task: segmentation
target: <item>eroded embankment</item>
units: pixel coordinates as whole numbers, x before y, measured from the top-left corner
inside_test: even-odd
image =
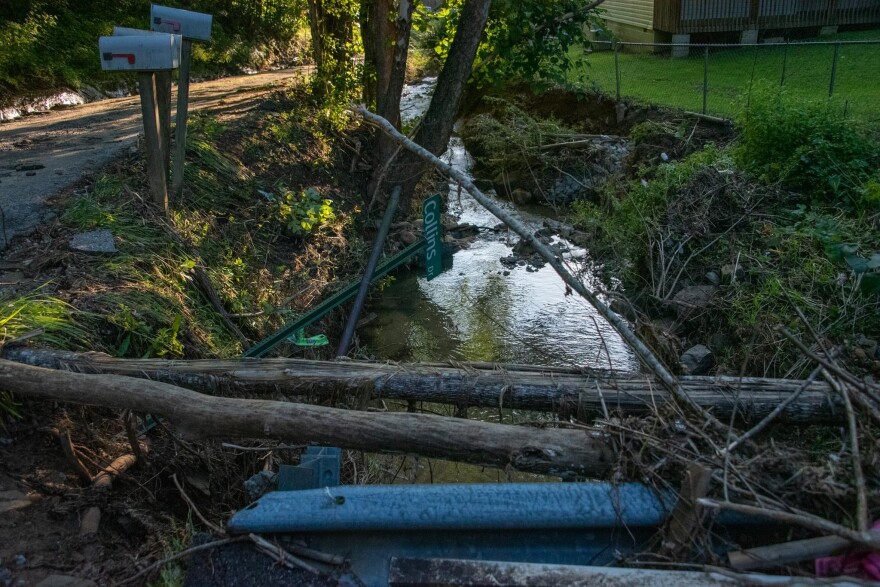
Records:
[[[794,345],[780,344],[779,323],[808,338],[812,327],[848,349],[855,366],[879,373],[876,268],[878,212],[872,190],[877,181],[862,163],[876,157],[875,140],[858,125],[815,110],[787,110],[782,97],[755,97],[750,115],[734,125],[721,125],[679,113],[628,105],[616,109],[611,99],[556,90],[538,97],[523,89],[501,97],[486,97],[474,106],[461,134],[476,161],[475,173],[487,187],[519,204],[535,203],[553,207],[563,224],[548,223],[547,232],[574,236],[589,252],[588,266],[603,276],[616,309],[637,323],[640,333],[668,363],[684,372],[790,376],[804,373],[806,363]],[[829,153],[806,156],[816,141],[828,145]],[[779,152],[773,144],[788,144],[790,151]]]

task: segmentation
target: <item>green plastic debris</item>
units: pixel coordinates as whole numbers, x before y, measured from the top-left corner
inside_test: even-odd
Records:
[[[287,341],[297,346],[308,347],[315,347],[328,345],[329,341],[326,335],[322,334],[309,337],[306,337],[304,333],[304,329],[300,329],[295,332],[293,336],[289,337]]]

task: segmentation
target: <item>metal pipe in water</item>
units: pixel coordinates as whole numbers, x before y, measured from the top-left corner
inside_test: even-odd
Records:
[[[401,194],[401,186],[395,186],[392,191],[391,196],[378,232],[356,297],[337,351],[337,358],[346,356],[364,303],[367,295],[372,277],[382,252],[384,243],[390,228],[392,220],[398,206]]]

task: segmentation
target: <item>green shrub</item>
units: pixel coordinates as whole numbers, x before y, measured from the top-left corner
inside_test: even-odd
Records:
[[[331,200],[323,198],[315,188],[308,188],[298,194],[290,191],[285,191],[279,204],[279,215],[286,224],[289,231],[296,236],[304,236],[313,232],[334,219],[335,215]]]
[[[827,203],[862,206],[860,190],[880,162],[880,143],[858,122],[846,119],[838,105],[827,101],[811,101],[789,95],[782,89],[763,87],[754,92],[749,109],[744,111],[738,122],[741,132],[740,143],[736,153],[737,162],[746,170],[769,182],[781,182],[785,187],[821,198]]]

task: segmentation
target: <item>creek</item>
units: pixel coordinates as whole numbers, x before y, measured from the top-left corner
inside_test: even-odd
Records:
[[[478,361],[638,370],[638,361],[619,336],[588,302],[575,294],[566,295],[566,286],[550,266],[536,267],[524,261],[501,263],[501,258],[510,258],[519,237],[505,229],[492,230],[500,221],[453,182],[449,186],[447,213],[455,217],[459,223],[474,225],[481,229],[469,246],[453,254],[453,266],[429,283],[422,274],[414,272],[398,276],[367,309],[375,318],[360,329],[361,344],[370,355],[381,359],[399,361]],[[404,123],[409,125],[426,110],[435,81],[429,78],[419,84],[406,86],[401,106]],[[540,207],[516,207],[510,202],[497,198],[499,204],[515,212],[532,231],[543,229],[545,219],[554,218],[553,209]],[[453,135],[443,159],[466,173],[472,166],[472,161],[460,137]],[[555,235],[552,241],[571,265],[583,266],[586,251]],[[588,273],[582,277],[589,283],[595,278]]]

